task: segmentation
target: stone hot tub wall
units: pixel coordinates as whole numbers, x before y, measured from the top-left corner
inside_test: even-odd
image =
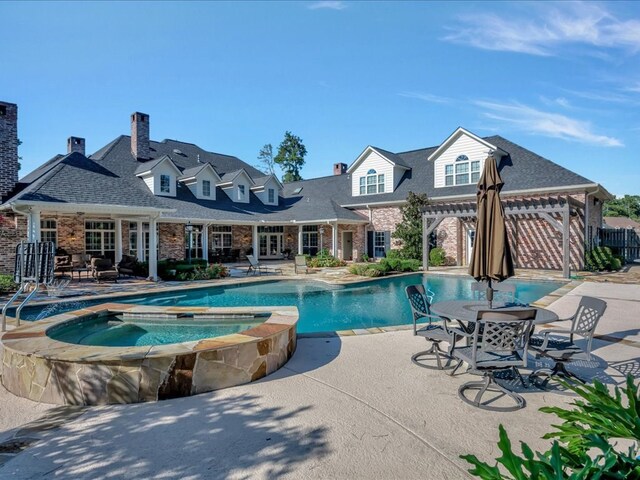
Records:
[[[295,350],[298,313],[296,307],[252,307],[218,308],[154,307],[118,304],[106,304],[52,317],[5,333],[3,337],[2,385],[16,395],[40,402],[70,405],[93,405],[142,402],[181,397],[248,383],[274,372],[287,362]],[[78,322],[89,317],[125,312],[155,314],[205,313],[222,316],[271,314],[263,324],[236,334],[176,344],[139,347],[108,347],[72,345],[54,340],[46,335],[48,329],[69,322]]]

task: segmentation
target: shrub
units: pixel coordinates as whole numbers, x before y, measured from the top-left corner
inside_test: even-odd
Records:
[[[362,256],[362,261],[365,262],[369,262],[369,255],[367,253],[363,253]]]
[[[445,265],[446,261],[446,255],[444,249],[440,247],[436,247],[429,251],[429,266],[441,266]]]
[[[13,276],[9,275],[4,275],[0,274],[0,293],[8,293],[15,292],[18,288],[17,284],[15,284],[13,280]]]
[[[193,270],[189,271],[183,271],[177,274],[177,279],[181,281],[194,280],[203,280],[216,279],[228,276],[227,268],[221,264],[213,264],[207,267],[199,265],[194,266]]]
[[[420,270],[421,266],[421,261],[414,259],[405,259],[407,260],[402,260],[400,266],[399,271],[404,272],[415,272]]]
[[[573,402],[573,410],[557,407],[542,407],[540,411],[555,415],[565,422],[560,425],[554,425],[556,431],[546,434],[543,438],[554,439],[551,449],[543,453],[534,453],[526,443],[521,442],[523,457],[512,451],[511,442],[503,426],[499,427],[499,449],[502,454],[493,466],[483,462],[473,455],[460,456],[475,467],[469,472],[485,480],[540,479],[640,479],[640,463],[637,459],[638,447],[637,442],[626,451],[619,451],[614,448],[616,441],[621,438],[636,441],[640,438],[640,396],[632,375],[628,375],[623,393],[617,386],[612,396],[607,387],[596,379],[592,385],[577,385],[561,382],[567,388],[581,397]]]
[[[339,267],[347,265],[343,260],[338,259],[329,254],[328,249],[322,249],[317,255],[316,257],[307,257],[307,265],[312,268],[335,267]]]
[[[622,266],[623,262],[620,258],[613,255],[611,249],[608,247],[595,247],[586,252],[585,261],[585,269],[589,271],[606,271],[619,270]]]
[[[383,265],[387,266],[389,270],[398,271],[400,271],[400,269],[402,261],[400,258],[387,257],[382,259],[381,258],[380,264]]]

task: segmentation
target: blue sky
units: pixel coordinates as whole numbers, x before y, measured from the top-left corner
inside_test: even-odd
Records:
[[[235,155],[253,165],[263,144],[278,145],[287,129],[302,138],[309,153],[301,175],[306,178],[330,174],[334,162],[351,163],[369,143],[396,152],[437,145],[460,125],[481,136],[499,134],[601,184],[614,194],[640,194],[640,3],[588,3],[409,3],[314,1],[308,2],[54,3],[0,2],[4,38],[12,40],[1,44],[0,100],[18,103],[23,175],[56,153],[64,153],[68,135],[86,137],[88,151],[93,152],[117,136],[129,133],[129,113],[138,110],[151,115],[151,135],[154,140],[172,138],[192,142],[212,151]]]

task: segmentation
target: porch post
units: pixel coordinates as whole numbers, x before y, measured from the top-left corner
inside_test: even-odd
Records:
[[[256,260],[258,259],[259,250],[258,241],[258,225],[253,225],[252,228],[252,241],[253,255]]]
[[[208,262],[209,258],[208,253],[209,244],[208,233],[208,229],[209,225],[207,224],[203,224],[202,229],[201,241],[202,245],[203,253],[203,259]]]
[[[570,214],[569,207],[567,204],[567,208],[562,212],[562,237],[563,259],[563,278],[570,278]]]
[[[338,225],[337,220],[332,227],[333,228],[332,235],[333,256],[338,259]]]
[[[140,262],[144,262],[146,260],[144,250],[143,222],[140,219],[137,223],[137,245],[136,250],[137,248],[138,259]]]
[[[422,215],[422,233],[423,231],[422,240],[422,248],[423,256],[422,254],[423,271],[428,271],[429,247],[429,240],[428,242],[429,235],[426,234],[427,228],[427,218],[424,212]]]
[[[298,255],[301,255],[303,251],[303,229],[302,225],[299,225],[298,228]]]
[[[115,263],[121,262],[123,254],[122,235],[122,220],[118,218],[115,221]]]
[[[40,210],[30,210],[27,219],[27,240],[31,242],[38,242],[41,240],[40,231],[41,221]]]
[[[149,219],[149,256],[148,260],[149,270],[149,280],[154,281],[158,281],[157,270],[157,243],[156,236],[157,220],[154,216]]]

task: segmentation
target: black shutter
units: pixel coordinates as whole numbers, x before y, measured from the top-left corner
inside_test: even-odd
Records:
[[[374,233],[373,231],[369,231],[368,233],[367,231],[367,254],[369,258],[373,259],[374,257]]]

